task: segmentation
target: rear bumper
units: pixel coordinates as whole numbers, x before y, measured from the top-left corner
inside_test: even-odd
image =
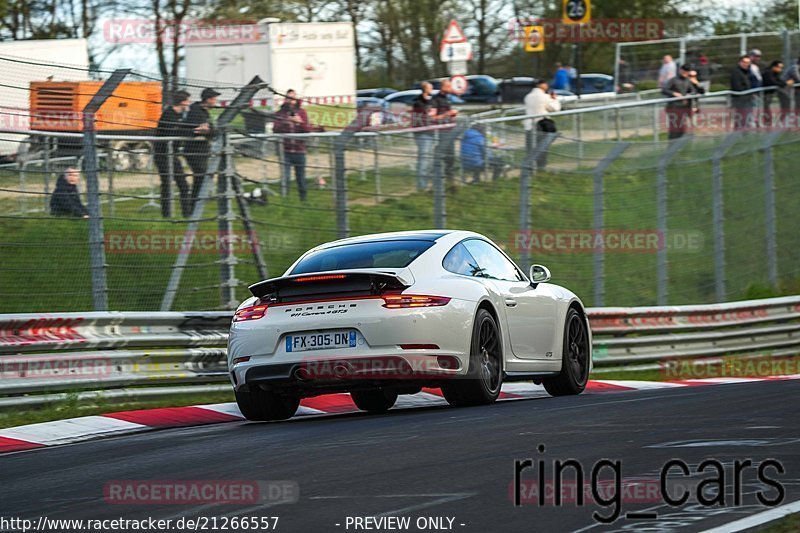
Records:
[[[365,299],[322,304],[294,305],[270,307],[262,319],[233,323],[228,342],[228,364],[231,381],[236,388],[254,385],[269,387],[293,385],[309,388],[321,383],[343,385],[347,382],[363,382],[367,379],[397,381],[426,380],[444,378],[467,371],[475,302],[453,298],[447,305],[414,309],[388,309],[382,306],[383,300]],[[350,347],[290,352],[287,345],[288,336],[335,331],[355,332],[356,343]],[[350,370],[337,376],[334,371],[339,366]],[[440,357],[450,358],[449,366],[441,366]],[[310,376],[302,376],[304,370],[310,370]]]
[[[443,382],[461,377],[467,372],[466,362],[461,357],[442,353],[416,352],[412,353],[341,357],[335,356],[281,363],[263,363],[246,361],[233,365],[230,374],[232,384],[236,390],[258,387],[291,392],[304,397],[330,392],[355,390],[389,386],[402,389],[413,389],[425,386],[438,386]]]

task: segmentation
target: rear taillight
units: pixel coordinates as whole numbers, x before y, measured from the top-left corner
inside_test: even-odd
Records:
[[[409,308],[443,306],[447,304],[452,298],[446,297],[423,295],[414,295],[396,294],[394,295],[385,295],[382,297],[384,301],[383,307],[390,309]]]
[[[266,314],[268,306],[269,305],[262,304],[245,307],[236,311],[233,318],[233,322],[238,322],[261,319]]]
[[[296,283],[314,282],[325,281],[338,280],[345,279],[347,276],[343,274],[330,274],[328,275],[322,275],[308,276],[300,278],[297,278],[293,280]]]

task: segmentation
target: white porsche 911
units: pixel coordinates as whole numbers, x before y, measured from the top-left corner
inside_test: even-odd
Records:
[[[253,296],[241,304],[233,317],[228,346],[228,364],[237,402],[243,415],[250,420],[279,420],[294,416],[301,398],[335,392],[349,392],[358,408],[371,412],[384,412],[393,406],[399,394],[415,394],[425,387],[441,388],[445,400],[456,406],[494,403],[504,381],[529,380],[542,384],[551,395],[580,394],[585,388],[591,368],[591,334],[582,302],[570,290],[548,283],[551,274],[544,266],[532,265],[528,277],[489,239],[473,232],[437,230],[378,234],[345,239],[317,246],[301,256],[282,277],[262,281],[249,287]]]

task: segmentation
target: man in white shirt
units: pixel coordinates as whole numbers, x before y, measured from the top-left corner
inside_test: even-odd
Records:
[[[665,55],[662,61],[663,63],[659,71],[658,82],[659,88],[663,89],[669,81],[677,75],[677,70],[676,65],[671,55]]]
[[[549,113],[561,111],[561,103],[556,97],[554,93],[548,94],[548,82],[540,78],[536,83],[533,89],[525,97],[524,102],[526,115],[541,115],[534,119],[525,119],[524,124],[526,131],[531,131],[537,123]]]
[[[530,152],[533,149],[536,130],[542,130],[540,124],[543,119],[547,118],[549,113],[557,112],[561,110],[561,103],[552,92],[548,94],[548,82],[542,79],[539,79],[531,92],[527,94],[524,100],[526,115],[539,115],[535,118],[525,119],[524,121],[526,145],[526,151]],[[537,161],[539,169],[543,169],[546,164],[546,153],[542,153]],[[546,132],[554,132],[555,128],[551,129],[545,129]],[[554,126],[553,122],[549,121],[551,126]]]

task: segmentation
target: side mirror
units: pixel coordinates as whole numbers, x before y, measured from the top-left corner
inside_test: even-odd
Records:
[[[535,285],[539,283],[544,283],[550,281],[551,277],[551,274],[548,268],[542,265],[535,264],[531,266],[529,272],[529,278],[531,283]]]

